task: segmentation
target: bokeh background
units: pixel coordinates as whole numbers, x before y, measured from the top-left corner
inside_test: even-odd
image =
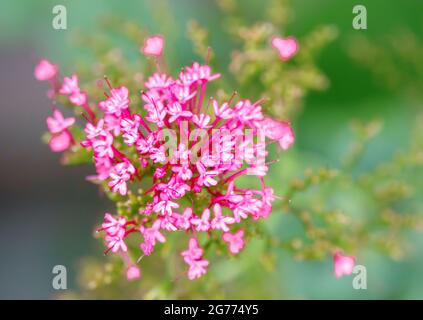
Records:
[[[72,43],[73,32],[100,32],[95,27],[101,17],[112,14],[136,22],[151,33],[163,33],[167,38],[166,50],[174,50],[172,65],[177,69],[197,58],[187,37],[186,27],[187,21],[194,18],[210,31],[212,45],[223,66],[227,65],[234,45],[226,35],[222,15],[214,1],[173,0],[164,5],[161,1],[78,0],[58,1],[3,0],[0,4],[0,159],[1,182],[0,189],[0,298],[7,299],[53,298],[58,294],[51,287],[53,265],[62,264],[68,268],[68,288],[75,290],[80,259],[89,255],[102,259],[101,244],[91,236],[93,229],[105,210],[111,208],[111,203],[99,196],[97,189],[83,179],[92,170],[88,167],[62,167],[40,138],[45,129],[45,118],[52,109],[45,95],[45,85],[33,80],[33,68],[39,58],[45,56],[72,71],[75,60],[84,58],[84,50]],[[359,2],[368,8],[368,30],[356,30],[352,28],[352,9],[357,1],[317,0],[292,0],[293,20],[284,32],[300,37],[320,25],[330,24],[337,28],[339,37],[324,49],[316,61],[331,83],[326,91],[310,93],[303,102],[303,109],[296,120],[296,148],[308,152],[310,161],[337,167],[350,139],[349,127],[352,119],[370,120],[378,119],[384,122],[384,129],[370,144],[357,166],[355,174],[373,168],[407,146],[412,138],[412,124],[422,107],[423,43],[423,3],[418,0],[389,1],[377,0]],[[254,281],[249,281],[251,298],[353,298],[361,299],[390,298],[410,299],[423,298],[423,236],[411,233],[411,245],[404,259],[396,261],[376,252],[362,252],[359,257],[368,269],[368,289],[356,291],[351,287],[351,278],[335,279],[332,274],[330,257],[323,261],[297,261],[290,255],[282,251],[278,254],[270,294],[258,293],[254,287]],[[372,56],[368,44],[377,43],[380,50],[387,54],[416,41],[416,47],[411,46],[416,64],[421,67],[407,71],[405,78],[398,76],[404,70],[398,62],[398,70],[387,70],[377,67],[382,61],[367,59]],[[51,25],[53,7],[57,4],[65,5],[68,13],[67,30],[54,30]],[[253,23],[266,5],[266,1],[241,1],[244,18]],[[350,196],[351,207],[355,205],[356,199]],[[173,28],[169,29],[168,19],[172,19]],[[397,42],[389,42],[390,37],[397,37]],[[405,63],[411,56],[404,53]],[[265,272],[257,266],[254,272]],[[250,264],[254,263],[254,256],[250,255]]]

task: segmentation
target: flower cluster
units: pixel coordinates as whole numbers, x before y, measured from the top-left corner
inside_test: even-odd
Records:
[[[203,250],[200,246],[200,235],[217,238],[228,247],[229,253],[238,254],[244,247],[244,228],[246,221],[267,218],[272,210],[272,203],[275,199],[272,188],[266,186],[264,178],[268,171],[266,144],[276,140],[284,151],[294,143],[294,135],[289,123],[277,121],[263,114],[260,101],[239,100],[235,102],[233,95],[229,100],[220,102],[213,99],[206,99],[206,90],[208,83],[219,78],[221,74],[213,74],[209,65],[196,62],[182,70],[176,78],[161,72],[156,72],[148,78],[140,95],[143,112],[135,112],[135,103],[130,100],[130,90],[125,86],[113,87],[106,78],[109,88],[105,100],[97,102],[94,110],[88,101],[88,95],[79,88],[77,76],[65,77],[61,83],[56,74],[51,75],[51,64],[43,61],[37,66],[36,73],[39,80],[54,79],[54,95],[67,95],[72,105],[83,108],[86,113],[85,138],[78,143],[91,152],[96,171],[89,179],[102,184],[119,197],[125,198],[141,185],[147,186],[138,204],[138,214],[129,221],[124,216],[116,216],[106,213],[100,231],[104,232],[108,251],[122,253],[127,261],[128,246],[125,241],[129,234],[138,234],[141,238],[139,248],[145,256],[152,255],[158,243],[166,243],[166,233],[182,231],[189,235],[189,248],[180,254],[188,265],[188,279],[198,278],[206,273],[209,263],[203,256]],[[58,139],[58,135],[66,134],[70,141],[59,148],[51,146],[54,151],[65,151],[74,141],[67,128],[75,122],[73,118],[64,119],[60,111],[54,111],[54,118],[49,118],[48,126],[53,139]],[[142,53],[158,58],[162,53],[164,43],[162,37],[157,36],[146,40]],[[256,176],[259,185],[257,189],[240,187],[239,178],[246,175]],[[139,277],[140,270],[129,262],[127,275],[130,279]]]

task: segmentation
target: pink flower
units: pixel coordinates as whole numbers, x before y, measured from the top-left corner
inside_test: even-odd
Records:
[[[75,92],[79,92],[80,90],[78,83],[78,79],[76,75],[75,74],[70,77],[64,77],[62,86],[61,87],[59,91],[62,95],[63,94],[69,95]]]
[[[52,151],[55,152],[62,152],[68,149],[69,149],[72,144],[73,140],[72,136],[67,131],[63,131],[59,133],[52,136],[49,141],[49,145]]]
[[[152,252],[157,241],[163,243],[167,240],[166,239],[160,231],[161,221],[162,220],[156,220],[151,228],[141,228],[140,231],[142,234],[144,238],[144,243],[142,243],[140,247],[143,251],[145,255],[150,255]]]
[[[191,226],[191,219],[193,216],[193,211],[191,207],[187,207],[184,211],[182,215],[180,215],[175,213],[172,215],[176,216],[176,225],[178,229],[188,230]]]
[[[196,237],[192,237],[189,241],[189,246],[188,250],[182,252],[181,255],[188,264],[190,264],[194,261],[200,259],[201,259],[203,253],[203,249],[199,248],[198,241]]]
[[[211,222],[211,227],[214,229],[218,229],[228,233],[229,229],[226,224],[231,224],[235,223],[235,219],[233,217],[223,216],[221,207],[219,204],[215,204],[214,209],[214,213],[215,217],[214,218]]]
[[[119,251],[126,252],[128,250],[127,246],[124,241],[125,232],[124,230],[120,230],[117,234],[113,235],[111,235],[107,234],[105,238],[107,245],[108,249],[115,253]]]
[[[190,86],[191,85],[195,83],[203,81],[207,82],[212,81],[220,77],[220,74],[216,74],[212,75],[210,66],[206,65],[200,65],[200,64],[196,62],[195,61],[191,67],[187,67],[185,71],[180,73],[179,77],[181,81],[185,84]]]
[[[140,278],[141,274],[141,270],[137,267],[134,265],[133,265],[129,267],[126,272],[126,276],[128,280],[134,280]]]
[[[219,107],[219,105],[217,101],[215,100],[213,100],[213,107],[216,117],[223,119],[231,119],[233,116],[233,110],[230,108],[228,103],[227,102],[223,103],[221,107]]]
[[[198,171],[200,175],[199,175],[197,183],[201,186],[204,185],[210,187],[208,186],[213,186],[217,184],[217,182],[213,177],[217,176],[219,172],[216,170],[207,171],[203,164],[201,162],[197,162],[196,166]]]
[[[111,89],[110,96],[106,100],[99,102],[98,106],[102,110],[108,114],[113,114],[119,118],[124,110],[128,109],[130,100],[129,99],[129,91],[126,87],[122,86],[120,87]]]
[[[114,140],[113,135],[107,132],[103,132],[106,134],[100,136],[99,139],[92,141],[92,146],[95,154],[98,158],[102,158],[107,157],[112,158],[114,157],[113,144]]]
[[[209,264],[208,260],[202,259],[203,250],[199,247],[197,239],[193,236],[189,241],[189,246],[188,250],[182,252],[181,254],[185,261],[189,266],[188,274],[188,278],[191,280],[198,278],[205,274],[207,272],[207,268]]]
[[[51,80],[57,75],[58,70],[58,66],[53,64],[47,60],[46,59],[42,59],[37,65],[35,68],[34,73],[35,78],[40,81]]]
[[[107,234],[111,235],[115,235],[124,230],[127,223],[126,219],[121,217],[116,219],[109,213],[105,213],[104,220],[103,225],[102,223],[102,228],[97,231],[101,231],[103,230],[107,232]]]
[[[201,218],[195,218],[191,219],[191,224],[195,226],[196,226],[196,230],[200,232],[207,232],[210,228],[210,211],[207,207],[203,212]]]
[[[207,272],[207,268],[209,264],[209,261],[207,260],[204,259],[200,260],[196,260],[191,263],[188,272],[188,278],[191,280],[193,280],[200,277],[206,273]]]
[[[176,203],[169,200],[163,200],[159,202],[154,206],[154,210],[156,213],[160,213],[159,212],[163,215],[167,214],[168,215],[172,215],[173,211],[173,208],[179,208],[179,204]]]
[[[189,118],[192,116],[192,112],[182,110],[181,104],[178,102],[176,102],[168,106],[167,113],[171,115],[170,119],[169,117],[169,122],[171,123],[180,118]]]
[[[163,50],[164,46],[164,40],[162,36],[160,35],[154,35],[156,36],[152,36],[145,38],[144,43],[144,45],[142,49],[142,53],[146,55],[155,56],[157,57],[162,55]]]
[[[244,239],[243,241],[244,231],[240,230],[235,233],[236,234],[231,234],[227,232],[222,235],[222,239],[229,244],[229,251],[234,254],[236,254],[240,252],[243,248],[245,244]]]
[[[210,116],[209,115],[201,114],[199,115],[194,115],[192,119],[194,123],[198,128],[202,129],[209,128],[208,124],[210,120]]]
[[[132,146],[133,145],[137,142],[140,137],[139,129],[141,118],[142,117],[137,114],[133,116],[133,119],[127,118],[122,119],[120,124],[123,134],[122,136],[124,141],[128,146]]]
[[[298,44],[297,40],[293,37],[289,37],[285,38],[274,36],[271,42],[273,47],[278,50],[280,58],[285,61],[289,60],[291,58],[297,53],[298,49]]]
[[[110,178],[113,180],[108,183],[109,187],[111,187],[113,192],[118,192],[122,195],[126,195],[127,191],[127,183],[135,173],[135,169],[132,164],[128,161],[125,161],[118,164],[114,167],[114,172],[110,172]]]
[[[85,93],[84,92],[76,91],[78,92],[73,92],[69,97],[69,101],[73,104],[77,106],[81,106],[85,105],[87,101],[87,97]]]
[[[59,133],[63,131],[71,126],[75,123],[75,118],[72,117],[68,118],[64,118],[62,113],[57,109],[56,108],[53,112],[53,116],[47,118],[47,126],[50,132],[54,134]]]
[[[146,83],[145,84],[146,87],[150,89],[159,89],[163,90],[168,88],[170,85],[174,83],[174,80],[173,80],[165,74],[154,73],[151,77],[148,78]]]
[[[353,271],[356,262],[355,257],[351,256],[346,256],[341,253],[339,251],[334,254],[333,259],[334,271],[335,277],[339,278],[343,276],[344,275],[350,275]]]
[[[270,138],[270,139],[278,141],[282,149],[286,150],[294,143],[295,139],[294,133],[289,123],[276,121],[268,117],[266,117],[261,121],[260,125],[266,137]]]

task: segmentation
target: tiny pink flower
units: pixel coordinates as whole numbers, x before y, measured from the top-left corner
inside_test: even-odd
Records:
[[[160,89],[162,90],[167,88],[172,84],[175,82],[167,75],[165,74],[154,73],[153,75],[148,78],[146,83],[145,84],[146,87],[150,89]]]
[[[212,221],[211,222],[211,227],[214,229],[218,229],[227,232],[229,231],[228,224],[232,224],[235,223],[235,219],[233,217],[223,216],[221,207],[217,202],[214,207],[214,217]]]
[[[201,218],[195,218],[191,220],[191,224],[195,226],[196,226],[196,230],[200,232],[207,232],[210,228],[210,211],[207,207],[203,212]]]
[[[152,36],[145,38],[144,43],[142,50],[141,50],[143,54],[157,57],[162,55],[163,50],[164,46],[164,41],[163,37],[159,35],[154,35],[156,36]]]
[[[77,106],[81,106],[85,105],[87,101],[87,97],[85,93],[84,92],[76,91],[78,92],[73,92],[69,97],[69,101],[73,104]]]
[[[191,237],[189,241],[189,246],[188,250],[182,252],[181,255],[188,264],[190,264],[194,261],[200,259],[201,259],[203,253],[203,249],[199,247],[197,238],[195,237]]]
[[[125,230],[125,227],[127,223],[127,221],[124,217],[115,218],[109,213],[105,213],[104,220],[102,224],[102,228],[97,231],[101,231],[103,230],[107,232],[108,234],[113,235],[118,234],[122,229]]]
[[[233,110],[230,108],[228,103],[227,102],[223,103],[221,107],[219,107],[219,105],[217,101],[215,100],[213,100],[213,107],[216,117],[223,119],[231,119],[233,116]]]
[[[105,239],[107,243],[107,247],[113,252],[115,253],[119,251],[127,252],[128,248],[124,241],[125,231],[126,230],[121,230],[115,235],[106,235]]]
[[[133,165],[128,161],[125,161],[118,164],[114,166],[114,172],[111,172],[110,175],[111,180],[108,185],[111,187],[113,192],[118,192],[122,195],[126,195],[127,191],[127,183],[135,173],[136,171]]]
[[[194,123],[198,128],[202,129],[209,128],[208,124],[210,121],[210,116],[202,113],[203,114],[198,115],[194,115],[192,119]]]
[[[134,280],[140,278],[141,274],[141,270],[137,267],[134,265],[133,265],[129,267],[126,272],[126,276],[128,280]]]
[[[47,60],[46,59],[42,59],[37,65],[34,71],[34,75],[36,79],[42,81],[49,80],[53,79],[56,75],[58,71],[58,66],[53,64]]]
[[[79,92],[80,90],[78,83],[78,80],[77,75],[73,75],[70,77],[64,77],[62,86],[61,87],[59,91],[62,95],[63,94],[69,95],[75,92]]]
[[[191,280],[193,280],[200,277],[206,273],[207,272],[207,268],[209,264],[209,261],[204,259],[202,260],[196,260],[191,263],[188,272],[188,278]]]
[[[191,226],[191,219],[193,216],[193,212],[191,207],[187,207],[184,211],[182,215],[176,214],[176,224],[177,228],[185,230],[188,230]]]
[[[75,118],[72,117],[68,118],[64,118],[62,113],[57,109],[56,108],[53,112],[53,116],[47,118],[47,126],[50,132],[54,134],[57,133],[61,132],[73,125],[75,122]]]
[[[174,103],[168,106],[167,113],[171,115],[170,119],[169,117],[169,122],[171,123],[180,118],[189,118],[192,116],[192,112],[182,110],[181,104],[178,102],[174,102]]]
[[[99,102],[98,106],[102,110],[108,114],[113,114],[118,117],[120,117],[123,111],[129,107],[129,91],[126,87],[122,86],[120,87],[111,89],[110,96],[106,100]]]
[[[294,143],[295,139],[294,133],[289,123],[277,121],[267,117],[261,121],[260,126],[264,132],[265,136],[271,139],[279,142],[280,147],[284,150],[286,150]]]
[[[229,244],[229,251],[234,254],[236,254],[240,252],[243,248],[245,244],[244,239],[243,241],[244,231],[240,230],[235,233],[236,234],[231,234],[227,232],[222,235],[222,239]]]
[[[159,201],[154,207],[154,211],[157,213],[159,213],[159,212],[163,215],[172,215],[173,211],[173,208],[179,208],[179,204],[171,201],[169,200],[161,200],[163,201]]]
[[[344,275],[348,275],[352,274],[355,264],[355,257],[351,256],[347,256],[338,251],[334,254],[333,259],[334,271],[335,277],[339,278],[343,276]]]
[[[49,145],[52,151],[55,152],[61,152],[65,151],[70,148],[73,142],[73,139],[71,135],[67,131],[63,131],[59,133],[52,136],[49,141]]]
[[[289,60],[291,58],[297,53],[299,45],[298,46],[298,41],[293,37],[289,37],[285,38],[274,36],[271,42],[273,47],[278,50],[280,58],[285,61]]]

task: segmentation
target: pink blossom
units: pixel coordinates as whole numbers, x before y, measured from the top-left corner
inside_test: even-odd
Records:
[[[134,265],[133,265],[128,268],[127,268],[126,272],[126,276],[128,280],[134,280],[140,278],[141,274],[141,270],[137,267]]]
[[[245,244],[245,241],[243,240],[244,232],[243,230],[238,230],[235,234],[231,234],[227,232],[222,235],[222,239],[229,244],[229,251],[234,254],[236,254],[240,252],[243,248]]]
[[[58,70],[58,66],[53,64],[47,60],[42,58],[35,68],[34,73],[35,78],[40,81],[52,80],[57,74]]]
[[[217,202],[214,207],[214,216],[215,216],[211,222],[211,227],[214,229],[218,229],[227,232],[229,231],[228,224],[232,224],[235,223],[235,219],[233,217],[223,216],[221,207]]]
[[[61,87],[59,91],[62,95],[63,94],[69,95],[75,92],[79,92],[80,90],[78,83],[78,81],[77,74],[76,76],[75,74],[70,77],[64,77],[62,86]]]
[[[209,128],[208,124],[210,121],[210,117],[209,115],[201,114],[199,115],[194,115],[192,119],[194,123],[198,128],[202,129]]]
[[[182,252],[181,255],[188,264],[190,264],[194,261],[200,259],[201,259],[203,253],[203,249],[199,248],[198,241],[196,237],[192,237],[189,241],[189,246],[188,250]]]
[[[212,81],[220,77],[220,74],[216,74],[212,75],[211,72],[211,68],[207,65],[200,65],[199,63],[195,62],[191,67],[187,67],[186,70],[180,73],[179,77],[182,82],[187,85],[191,85],[197,82],[202,81]]]
[[[148,111],[148,115],[145,119],[153,123],[154,123],[160,128],[164,127],[164,120],[166,116],[166,111],[164,108],[163,104],[159,101],[153,103],[145,105],[145,109]]]
[[[191,263],[188,272],[188,278],[191,280],[193,280],[200,277],[206,273],[207,272],[207,268],[209,264],[209,261],[207,260],[204,259],[200,260],[196,260]]]
[[[104,136],[103,134],[97,139],[93,141],[92,140],[92,145],[94,152],[98,158],[108,157],[111,158],[115,157],[114,156],[113,145],[114,140],[113,135],[107,132],[104,132]]]
[[[100,119],[96,125],[94,125],[91,123],[87,123],[85,128],[84,131],[85,131],[87,140],[91,140],[103,135],[107,134],[104,130],[104,119]]]
[[[297,52],[299,47],[298,42],[294,37],[289,37],[285,38],[274,36],[271,42],[273,47],[278,50],[279,55],[282,60],[286,61],[293,57]]]
[[[125,230],[125,227],[127,223],[127,219],[120,217],[116,219],[109,213],[105,213],[104,220],[102,224],[102,228],[97,231],[101,231],[103,230],[107,232],[107,233],[111,235],[115,235],[119,233],[122,229]]]
[[[64,118],[62,113],[57,109],[56,108],[53,112],[53,116],[47,118],[47,126],[50,132],[54,134],[59,133],[63,131],[71,126],[75,123],[75,118],[72,117],[68,118]]]
[[[210,211],[207,207],[203,212],[201,216],[201,218],[195,218],[191,219],[191,224],[195,226],[197,231],[201,232],[205,232],[209,231],[210,227]]]
[[[159,89],[163,90],[168,88],[170,85],[174,83],[174,79],[173,81],[168,75],[164,74],[155,73],[150,77],[148,78],[146,83],[145,84],[146,87],[150,89]]]
[[[160,35],[153,35],[155,36],[150,36],[144,39],[144,45],[142,49],[142,53],[146,55],[155,56],[157,57],[162,55],[163,50],[164,46],[164,40],[162,36]]]
[[[127,118],[122,119],[120,124],[123,135],[122,134],[125,143],[129,146],[133,145],[137,142],[140,137],[140,133],[139,129],[141,118],[141,116],[137,115],[133,115],[133,119]]]
[[[126,87],[122,86],[120,87],[111,89],[110,96],[106,100],[99,102],[98,106],[102,110],[108,114],[113,114],[119,118],[124,110],[128,109],[130,100],[129,99],[129,91]]]
[[[179,208],[179,204],[169,200],[164,200],[157,202],[157,203],[154,207],[154,211],[158,213],[160,212],[162,215],[169,214],[167,215],[172,215],[173,211],[173,208]]]
[[[192,237],[189,241],[189,246],[188,250],[182,252],[181,255],[189,266],[188,274],[188,278],[191,280],[198,278],[205,274],[207,272],[207,268],[209,264],[208,260],[202,259],[203,250],[199,246],[196,237]]]
[[[73,104],[77,106],[82,106],[86,104],[87,100],[87,98],[86,93],[78,91],[77,92],[73,92],[69,97],[69,101]]]
[[[152,252],[157,241],[163,243],[167,240],[166,239],[160,231],[161,221],[162,220],[156,220],[152,226],[153,227],[147,228],[143,228],[143,226],[140,230],[144,238],[144,242],[145,243],[141,244],[141,248],[143,251],[145,255],[150,255]]]
[[[354,256],[347,256],[338,251],[334,254],[333,259],[334,271],[335,277],[339,278],[343,276],[344,275],[348,275],[352,274],[356,261]]]
[[[278,141],[282,149],[286,150],[294,143],[295,139],[294,133],[289,123],[276,121],[266,116],[260,124],[261,127],[264,132],[265,136],[273,140]]]
[[[182,215],[176,213],[172,214],[176,217],[176,225],[178,229],[188,230],[191,226],[191,219],[194,215],[193,216],[193,211],[191,207],[187,207],[184,211]]]
[[[119,251],[126,252],[128,250],[127,246],[124,241],[125,232],[124,230],[120,230],[117,234],[113,235],[107,234],[105,238],[106,242],[107,242],[107,246],[111,251],[115,253]]]
[[[192,112],[182,110],[181,104],[178,102],[174,102],[174,103],[168,106],[167,113],[171,115],[170,119],[169,117],[169,122],[171,123],[180,118],[189,118],[192,116]]]
[[[224,103],[219,107],[219,105],[217,101],[215,100],[213,100],[213,107],[216,117],[223,119],[231,119],[233,116],[233,110],[229,107],[229,103],[226,102]]]
[[[127,191],[127,183],[132,177],[135,173],[135,169],[133,165],[128,161],[124,161],[114,166],[114,171],[110,173],[110,177],[112,180],[107,184],[111,187],[113,192],[118,192],[122,195],[126,195]]]
[[[203,164],[201,162],[197,162],[196,166],[198,171],[200,175],[199,175],[197,183],[201,186],[203,185],[208,186],[213,186],[217,184],[217,181],[213,178],[218,175],[218,171],[216,170],[207,171]]]
[[[49,145],[52,151],[55,152],[61,152],[65,151],[71,147],[73,140],[72,136],[67,131],[63,131],[59,133],[52,136],[49,141]]]

